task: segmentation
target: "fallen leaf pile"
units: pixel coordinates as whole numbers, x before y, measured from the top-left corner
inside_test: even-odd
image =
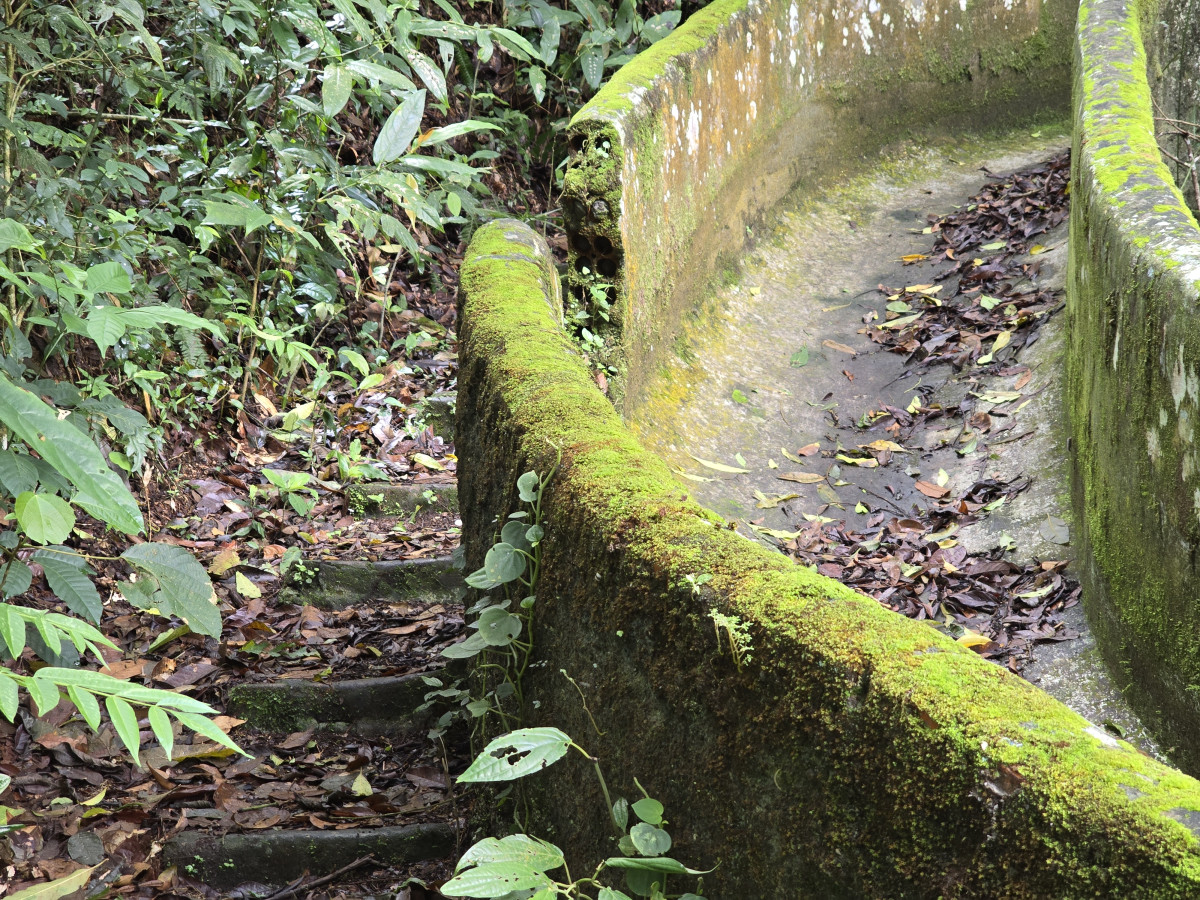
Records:
[[[1019,672],[1034,642],[1070,640],[1078,635],[1060,624],[1057,615],[1078,602],[1081,588],[1063,573],[1066,561],[1051,561],[1024,568],[1002,558],[1001,548],[984,555],[970,555],[954,536],[959,530],[1025,488],[1024,482],[1006,484],[988,479],[977,483],[957,498],[947,500],[948,490],[931,483],[923,493],[937,498],[927,513],[902,518],[880,512],[870,518],[866,532],[852,531],[845,522],[811,521],[782,545],[786,552],[820,572],[879,600],[886,607],[916,620],[925,620],[985,656]]]
[[[889,300],[882,323],[874,312],[868,315],[866,333],[873,341],[922,365],[948,363],[959,369],[969,365],[990,366],[984,372],[1003,369],[1022,347],[1036,339],[1037,327],[1063,306],[1060,294],[1039,289],[1029,280],[1036,275],[1036,256],[1048,249],[1029,240],[1060,225],[1067,216],[1066,194],[1069,183],[1069,154],[1065,152],[1043,163],[985,187],[963,210],[934,220],[928,230],[936,236],[932,255],[914,254],[907,262],[927,261],[940,267],[927,282],[898,288],[879,287]],[[1020,262],[1019,256],[1031,253],[1035,262]]]

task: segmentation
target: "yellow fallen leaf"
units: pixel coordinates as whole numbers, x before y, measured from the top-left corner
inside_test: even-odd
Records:
[[[262,596],[262,590],[245,575],[241,571],[235,574],[235,588],[242,597],[248,599],[255,599]]]
[[[964,646],[969,647],[983,646],[991,642],[989,638],[981,634],[966,629],[964,634],[958,637],[956,641]]]
[[[901,257],[900,260],[905,264],[911,264],[916,262],[925,260],[929,258],[926,254],[915,253],[913,254],[908,254]]]
[[[778,479],[788,481],[806,484],[812,484],[825,481],[824,476],[814,473],[798,472],[782,473],[777,476]]]
[[[769,458],[767,464],[769,469],[778,469],[778,464],[773,458]]]
[[[878,459],[863,457],[859,458],[847,456],[843,454],[838,454],[837,459],[848,464],[866,468],[873,468],[879,466]]]
[[[235,544],[231,544],[215,555],[209,567],[209,573],[219,576],[222,576],[230,569],[242,564]]]
[[[101,802],[106,797],[106,787],[102,787],[98,793],[89,799],[80,801],[83,806],[90,807],[94,806]]]
[[[444,466],[438,461],[426,454],[420,453],[415,453],[412,458],[414,462],[426,468],[437,471],[444,471]]]
[[[767,495],[760,491],[756,490],[755,495],[757,501],[756,508],[763,509],[775,508],[779,503],[798,498],[799,494],[793,493],[778,495]]]
[[[906,453],[910,452],[897,443],[886,440],[876,440],[867,444],[859,445],[860,448],[871,450],[878,452],[889,451],[899,453]]]
[[[351,786],[351,792],[357,796],[370,796],[375,792],[366,777],[360,772],[354,780]]]
[[[733,474],[748,474],[749,470],[744,468],[740,468],[702,459],[693,455],[689,454],[690,457],[698,463],[715,471]]]
[[[675,468],[672,471],[679,476],[691,481],[703,483],[712,482],[718,480],[713,478],[708,478],[692,474],[685,471],[680,468]]]
[[[943,285],[923,284],[907,286],[904,289],[906,293],[917,293],[929,296],[939,293],[943,289]]]
[[[1037,255],[1046,252],[1049,248],[1040,244],[1036,244],[1031,247],[1029,251],[1030,255]]]

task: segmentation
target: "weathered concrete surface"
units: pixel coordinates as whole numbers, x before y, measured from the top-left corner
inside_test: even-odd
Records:
[[[570,232],[569,308],[591,307],[590,329],[609,340],[608,361],[624,371],[613,390],[636,398],[655,361],[724,259],[736,258],[781,198],[796,186],[816,186],[869,165],[880,149],[906,139],[964,126],[994,127],[1060,116],[1066,109],[1073,0],[937,0],[817,0],[718,0],[621,70],[571,123],[572,162],[564,183],[564,207]],[[606,290],[613,305],[607,323],[599,316],[590,289]]]
[[[164,864],[178,866],[181,872],[217,890],[226,890],[249,881],[272,886],[285,885],[306,874],[317,876],[334,872],[366,856],[372,856],[377,864],[387,866],[443,857],[453,852],[456,845],[456,835],[448,825],[438,823],[363,829],[327,830],[275,830],[223,835],[192,831],[185,831],[169,839],[163,849]]]
[[[1042,161],[1067,140],[1059,130],[1047,129],[976,141],[960,140],[890,158],[875,171],[803,201],[798,209],[780,216],[778,227],[742,265],[735,279],[692,318],[629,415],[629,425],[650,450],[678,469],[706,481],[686,481],[699,502],[735,521],[742,534],[774,544],[747,527],[750,520],[783,532],[795,528],[801,515],[823,508],[816,486],[779,481],[781,471],[826,471],[830,460],[817,457],[795,463],[781,455],[815,441],[827,448],[875,439],[877,434],[858,436],[852,424],[882,401],[904,409],[918,386],[933,390],[926,403],[955,409],[965,393],[1012,389],[1014,378],[986,377],[942,367],[906,373],[901,356],[886,352],[859,333],[865,314],[884,311],[878,284],[898,287],[926,279],[927,272],[902,265],[901,256],[930,252],[932,237],[920,233],[930,214],[948,213],[989,180],[982,170],[1002,174]],[[1039,528],[1049,514],[1071,523],[1066,423],[1062,401],[1066,365],[1064,317],[1060,314],[1041,327],[1038,340],[1015,360],[1031,367],[1026,404],[1004,416],[1016,441],[992,443],[964,458],[940,438],[954,436],[928,432],[929,443],[876,469],[841,466],[841,480],[851,483],[837,492],[847,509],[825,512],[859,527],[879,508],[901,513],[928,503],[913,484],[945,470],[956,492],[989,475],[1006,481],[1028,476],[1031,485],[1000,509],[954,535],[971,553],[992,550],[1007,536],[1017,547],[1007,558],[1024,565],[1040,560],[1071,558],[1073,548],[1048,542]],[[1078,643],[1040,645],[1026,677],[1097,725],[1112,722],[1142,749],[1155,748],[1098,659],[1083,616],[1072,616],[1072,625],[1083,633]],[[1034,266],[1039,287],[1062,290],[1066,274],[1067,229],[1065,224],[1038,240],[1048,251],[1023,260]],[[751,474],[721,475],[696,462],[693,456],[733,465],[739,452]],[[801,495],[772,509],[756,508],[755,493]],[[790,356],[801,346],[810,350],[806,366],[792,366]],[[855,356],[824,346],[826,339],[853,348]],[[872,511],[861,516],[853,511],[858,501]],[[733,399],[739,389],[749,400]]]
[[[1200,544],[1200,457],[1195,430],[1200,413],[1200,232],[1162,160],[1156,143],[1140,21],[1154,15],[1155,5],[1107,0],[1085,0],[1080,10],[1076,84],[1069,281],[1069,406],[1073,444],[1073,484],[1084,595],[1098,644],[1139,713],[1155,731],[1173,760],[1192,771],[1200,770],[1200,577],[1196,567]]]
[[[369,518],[397,516],[412,516],[421,511],[446,512],[457,513],[458,499],[456,483],[417,482],[413,483],[373,483],[349,485],[344,489],[347,506],[354,515]]]
[[[479,230],[468,252],[461,281],[459,435],[468,566],[480,564],[494,530],[491,522],[515,508],[515,479],[527,468],[546,471],[562,453],[561,468],[550,485],[535,638],[540,666],[525,675],[526,697],[537,702],[524,723],[560,726],[603,760],[614,790],[627,794],[636,775],[680,826],[673,853],[692,865],[722,864],[706,881],[706,892],[723,897],[1193,897],[1200,893],[1200,839],[1187,824],[1200,808],[1200,784],[1144,756],[1029,685],[951,640],[731,532],[721,519],[694,503],[663,462],[640,446],[596,387],[584,362],[560,327],[555,308],[558,286],[549,251],[531,229],[503,221]],[[608,854],[612,837],[587,766],[573,760],[530,783],[543,826],[580,863]],[[714,611],[746,623],[753,646],[739,667],[714,638]],[[605,734],[596,734],[573,686],[556,673],[562,668],[576,677]],[[685,576],[711,574],[706,588],[694,593]]]
[[[430,603],[456,600],[463,586],[460,572],[455,568],[450,557],[372,562],[327,560],[307,561],[293,567],[289,574],[289,583],[280,591],[280,601],[299,605],[308,604],[324,609],[338,609],[374,599],[423,601]]]
[[[328,683],[318,683],[293,679],[283,679],[275,682],[237,685],[231,689],[227,706],[229,715],[245,719],[254,727],[269,731],[289,733],[316,726],[335,731],[349,730],[359,734],[391,734],[412,731],[420,726],[424,716],[417,711],[429,689],[419,673],[405,676],[368,678]]]

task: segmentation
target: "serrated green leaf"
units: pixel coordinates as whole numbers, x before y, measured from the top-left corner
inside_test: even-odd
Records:
[[[128,547],[120,557],[157,581],[158,590],[153,595],[153,603],[166,614],[174,614],[185,620],[195,633],[218,637],[221,632],[221,620],[219,611],[212,601],[213,593],[209,577],[198,561],[185,548],[159,543],[144,543]]]
[[[566,753],[571,743],[569,736],[558,729],[550,727],[518,729],[493,740],[457,780],[461,783],[505,781],[516,779],[538,772],[562,758]]]
[[[140,766],[139,752],[140,748],[140,735],[137,720],[137,716],[132,707],[126,700],[116,696],[109,696],[104,701],[115,730],[132,757],[134,764]]]
[[[75,514],[69,504],[56,495],[27,491],[17,496],[14,506],[14,513],[20,527],[31,540],[40,544],[59,544],[69,536],[75,525]]]
[[[86,571],[52,553],[38,552],[33,556],[41,566],[49,586],[56,596],[64,602],[71,611],[93,623],[98,623],[103,607],[101,598],[94,584]]]
[[[129,274],[118,261],[109,261],[89,267],[86,273],[86,289],[92,293],[103,293],[126,294],[132,290],[132,285]]]
[[[27,564],[16,559],[12,559],[0,568],[0,576],[3,580],[2,594],[6,599],[10,599],[26,592],[32,584],[32,572]]]

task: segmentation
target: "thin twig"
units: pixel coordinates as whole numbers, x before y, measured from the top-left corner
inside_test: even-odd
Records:
[[[345,874],[369,862],[375,861],[373,856],[367,855],[332,873],[305,883],[305,876],[298,879],[282,890],[268,896],[265,900],[286,900],[299,894],[300,890],[314,888],[331,882]]]

